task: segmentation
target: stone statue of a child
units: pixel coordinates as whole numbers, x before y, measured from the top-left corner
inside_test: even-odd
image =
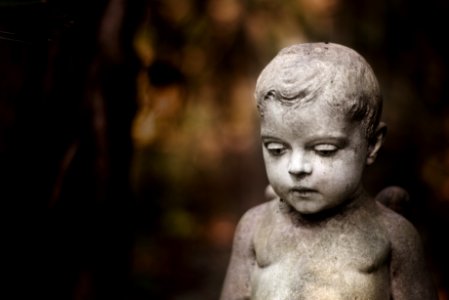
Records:
[[[244,214],[236,230],[232,254],[221,296],[221,300],[238,299],[291,300],[388,299],[424,300],[437,298],[431,278],[426,268],[422,246],[416,229],[404,218],[371,198],[364,189],[361,181],[365,166],[373,163],[383,140],[386,128],[380,120],[382,99],[377,80],[370,66],[358,53],[344,46],[328,43],[306,43],[285,48],[267,65],[258,78],[255,93],[260,114],[264,161],[269,182],[278,197],[251,209]]]

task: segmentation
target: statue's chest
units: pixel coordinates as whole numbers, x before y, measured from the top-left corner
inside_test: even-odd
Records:
[[[283,300],[332,300],[363,299],[378,300],[389,299],[389,263],[391,248],[387,232],[383,226],[378,222],[374,213],[361,209],[359,212],[330,220],[325,224],[313,226],[301,226],[293,223],[281,213],[270,215],[261,221],[253,237],[254,252],[256,261],[251,273],[251,299],[260,300],[276,299]]]
[[[389,257],[390,247],[386,234],[374,224],[368,223],[361,226],[344,226],[333,228],[312,229],[294,228],[286,229],[274,226],[258,231],[254,240],[257,267],[262,269],[274,264],[284,264],[287,272],[312,273],[319,272],[321,268],[325,271],[340,270],[352,270],[363,273],[370,273],[386,263]]]

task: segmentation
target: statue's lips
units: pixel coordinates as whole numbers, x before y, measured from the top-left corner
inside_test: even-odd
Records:
[[[291,193],[298,196],[302,197],[306,197],[311,195],[314,194],[318,193],[318,191],[314,189],[310,188],[302,187],[298,187],[290,189],[290,193]]]

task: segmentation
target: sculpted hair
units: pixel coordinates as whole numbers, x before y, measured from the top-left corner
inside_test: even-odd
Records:
[[[262,118],[265,112],[267,101],[278,101],[284,105],[299,109],[303,103],[314,101],[324,101],[337,112],[344,113],[350,121],[361,122],[367,138],[371,139],[379,123],[382,107],[382,98],[378,82],[372,69],[363,57],[355,51],[345,46],[329,43],[305,43],[295,45],[282,49],[274,59],[263,69],[257,81],[255,95],[259,112]]]

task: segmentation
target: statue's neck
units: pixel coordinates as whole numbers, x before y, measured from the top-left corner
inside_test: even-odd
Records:
[[[374,205],[374,202],[370,196],[363,190],[352,198],[345,201],[341,204],[336,206],[316,213],[310,214],[303,214],[294,209],[295,208],[282,199],[279,199],[279,203],[280,211],[290,218],[296,225],[309,226],[321,226],[327,223],[331,220],[340,220],[346,218],[346,216],[353,213],[361,208],[371,204]]]

